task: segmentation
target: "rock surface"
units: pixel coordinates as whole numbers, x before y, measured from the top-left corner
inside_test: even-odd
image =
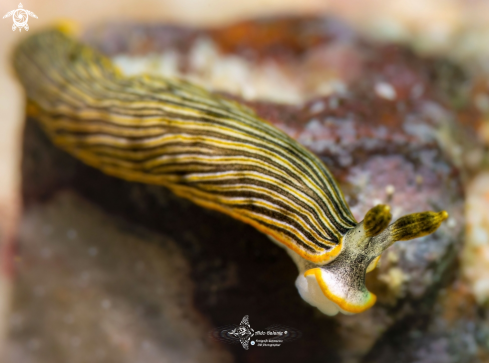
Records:
[[[19,236],[21,249],[18,264],[18,277],[10,319],[10,338],[7,362],[148,362],[232,362],[232,357],[214,341],[204,338],[213,325],[194,308],[192,282],[190,278],[190,267],[171,238],[129,225],[121,220],[107,215],[97,207],[71,192],[65,191],[57,194],[49,203],[29,206],[24,215]]]
[[[91,30],[85,38],[110,56],[164,54],[154,60],[157,69],[168,69],[168,48],[180,60],[176,75],[197,79],[255,109],[257,113],[301,142],[323,160],[338,180],[357,220],[361,220],[368,209],[381,202],[390,204],[395,217],[424,210],[447,210],[451,217],[435,234],[413,241],[397,243],[383,254],[379,268],[367,276],[369,288],[378,295],[378,304],[362,315],[326,317],[301,300],[293,284],[298,272],[287,254],[252,227],[174,196],[164,188],[117,180],[85,165],[51,145],[34,120],[27,120],[24,138],[23,175],[24,216],[21,232],[17,283],[11,330],[10,361],[72,361],[82,346],[93,353],[104,350],[105,358],[89,357],[92,362],[165,360],[261,362],[270,361],[341,362],[435,362],[475,362],[489,334],[482,329],[484,319],[457,277],[457,256],[463,240],[464,208],[462,176],[468,172],[458,150],[466,145],[477,148],[478,121],[470,107],[454,110],[455,86],[464,82],[464,74],[454,65],[448,75],[436,77],[440,62],[419,58],[404,48],[372,45],[333,21],[320,19],[267,21],[240,24],[227,29],[203,31],[173,27],[113,26]],[[268,79],[250,91],[231,93],[237,86],[224,89],[192,68],[192,58],[202,59],[210,47],[219,56],[235,58],[248,69],[268,67],[290,86],[286,96],[268,97],[277,90]],[[240,346],[218,346],[207,338],[206,329],[236,323],[249,314],[252,325],[266,326],[276,323],[292,326],[302,332],[302,338],[274,350],[258,349],[243,350]],[[454,345],[458,333],[447,333],[450,328],[468,338]],[[77,315],[77,324],[64,324],[63,318]],[[456,122],[462,115],[468,120],[462,129]],[[328,88],[314,82],[322,77],[328,80]],[[207,49],[193,49],[205,38]],[[241,84],[231,74],[227,79],[230,84]],[[45,354],[28,353],[30,348],[44,350]],[[53,236],[42,234],[53,225]],[[168,293],[163,298],[158,295],[159,288]],[[83,280],[84,273],[97,278]],[[127,58],[126,65],[136,60]]]

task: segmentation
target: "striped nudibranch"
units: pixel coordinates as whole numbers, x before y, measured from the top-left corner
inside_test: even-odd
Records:
[[[14,66],[27,94],[27,113],[39,121],[42,127],[54,144],[84,162],[110,175],[128,180],[165,186],[178,195],[205,207],[220,211],[253,226],[286,248],[298,266],[300,272],[296,285],[303,299],[327,314],[362,312],[372,306],[377,298],[365,287],[365,274],[376,265],[381,253],[395,241],[411,239],[434,232],[447,217],[447,212],[426,212],[408,215],[389,225],[391,218],[389,207],[382,205],[372,208],[361,223],[355,221],[334,178],[319,159],[293,139],[260,118],[250,109],[184,81],[143,75],[127,78],[119,72],[109,59],[77,41],[61,28],[42,32],[25,39],[14,52]]]

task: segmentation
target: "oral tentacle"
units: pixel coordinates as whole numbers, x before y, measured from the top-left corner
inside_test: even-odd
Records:
[[[409,240],[428,235],[436,231],[443,221],[448,218],[448,213],[445,211],[437,212],[433,212],[414,213],[400,218],[390,226],[390,233],[394,242],[396,241]]]
[[[380,204],[376,206],[368,211],[364,219],[364,226],[367,237],[373,237],[377,235],[387,228],[392,217],[389,206]]]

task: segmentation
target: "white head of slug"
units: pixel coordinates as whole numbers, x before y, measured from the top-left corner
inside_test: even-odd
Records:
[[[379,205],[370,210],[366,215],[364,220],[351,229],[343,236],[342,249],[338,256],[332,261],[324,265],[317,265],[304,259],[294,252],[288,251],[298,266],[300,274],[296,280],[296,286],[302,298],[325,314],[330,315],[335,315],[339,312],[346,314],[353,314],[362,312],[373,306],[376,301],[376,296],[369,292],[365,284],[366,273],[374,269],[380,257],[381,253],[396,241],[408,240],[424,236],[433,233],[448,216],[447,211],[415,213],[405,216],[390,225],[391,215],[389,206]]]

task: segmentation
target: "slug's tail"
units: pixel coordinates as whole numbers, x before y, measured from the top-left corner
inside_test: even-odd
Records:
[[[74,23],[65,21],[60,23],[54,28],[30,36],[23,40],[15,49],[13,55],[13,65],[19,79],[24,87],[28,99],[39,105],[42,109],[49,110],[60,108],[59,103],[63,102],[72,107],[82,107],[82,97],[89,97],[81,93],[84,89],[88,96],[99,82],[117,79],[121,74],[109,59],[88,47],[83,45],[70,36],[77,29]],[[74,97],[69,91],[75,90],[79,93]]]

